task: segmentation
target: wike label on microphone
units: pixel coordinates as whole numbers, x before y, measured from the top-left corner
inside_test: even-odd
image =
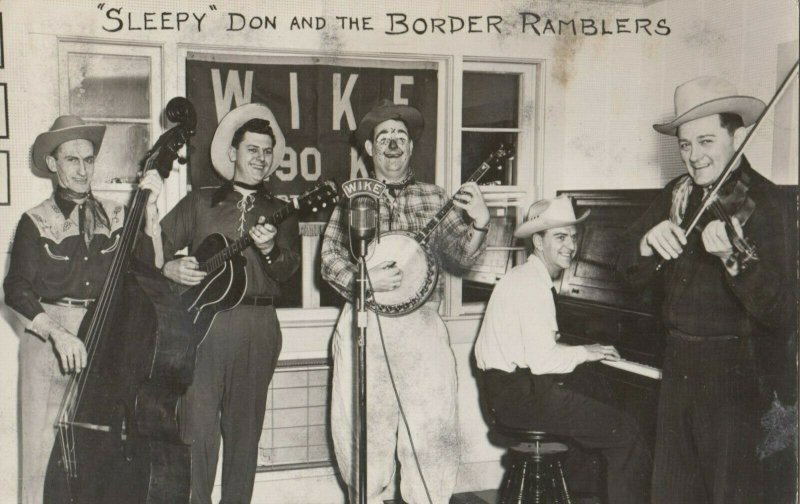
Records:
[[[342,191],[347,198],[351,199],[360,196],[368,196],[374,198],[380,198],[386,189],[386,185],[383,183],[374,179],[366,178],[359,178],[346,181],[341,184]]]

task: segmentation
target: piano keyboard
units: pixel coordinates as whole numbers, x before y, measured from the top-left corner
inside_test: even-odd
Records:
[[[661,380],[661,369],[627,360],[621,359],[619,360],[601,360],[600,362],[608,366],[617,368],[624,371],[630,372],[656,380]]]

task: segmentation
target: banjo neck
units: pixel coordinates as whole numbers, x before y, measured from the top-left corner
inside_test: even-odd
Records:
[[[423,245],[427,243],[431,235],[436,228],[444,219],[454,206],[454,197],[453,195],[419,232],[414,235],[414,239],[419,243]],[[495,155],[488,160],[483,162],[479,168],[475,171],[465,183],[474,182],[478,182],[489,170],[492,167],[491,162]]]

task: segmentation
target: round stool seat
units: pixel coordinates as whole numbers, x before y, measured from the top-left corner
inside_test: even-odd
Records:
[[[500,435],[521,442],[527,442],[531,443],[547,441],[551,439],[551,436],[545,432],[530,429],[514,427],[503,424],[497,421],[494,426],[494,431]]]
[[[521,453],[542,456],[553,456],[567,453],[569,449],[565,444],[556,442],[530,443],[525,442],[509,447],[509,449]]]

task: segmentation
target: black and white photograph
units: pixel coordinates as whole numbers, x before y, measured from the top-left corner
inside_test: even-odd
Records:
[[[798,434],[799,204],[800,14],[797,0],[434,0],[407,4],[388,1],[252,0],[0,0],[0,375],[0,504],[793,504],[798,502]]]

